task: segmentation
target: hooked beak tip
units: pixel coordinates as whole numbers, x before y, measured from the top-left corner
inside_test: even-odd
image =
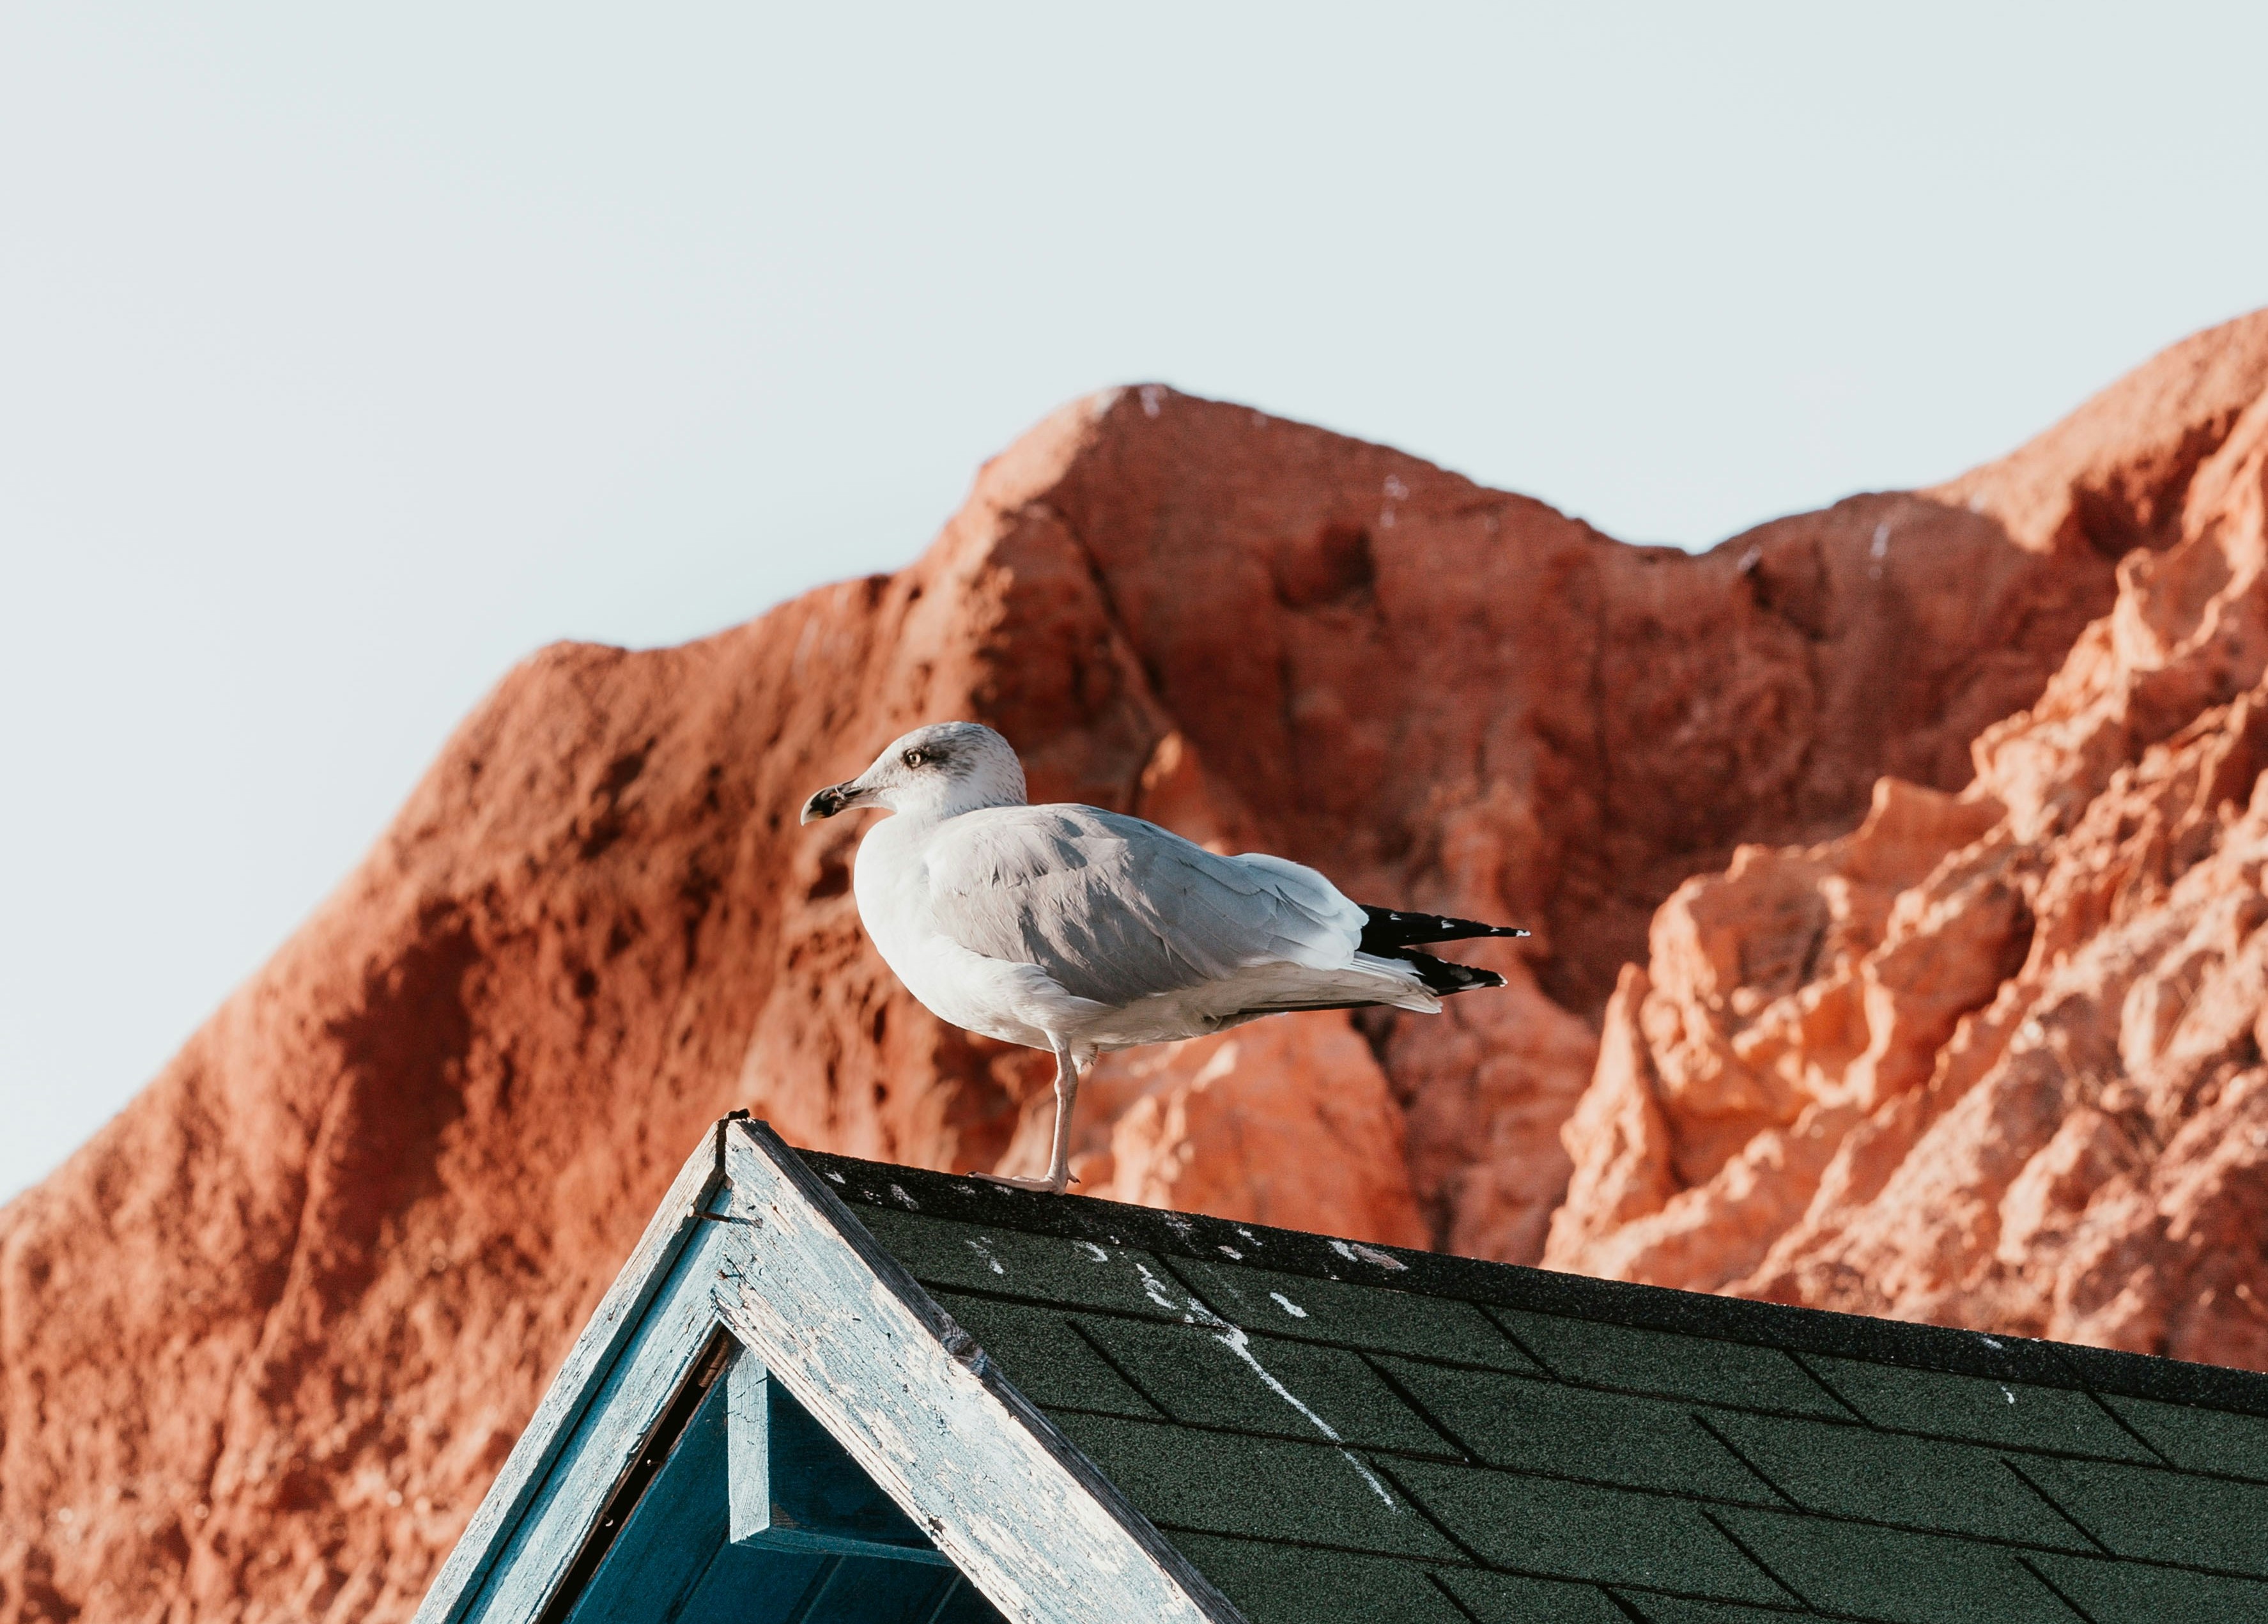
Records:
[[[843,809],[844,798],[839,786],[828,786],[812,795],[803,807],[799,819],[799,824],[807,825],[813,822],[834,816]]]

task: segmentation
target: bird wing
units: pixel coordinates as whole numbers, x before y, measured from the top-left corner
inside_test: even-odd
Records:
[[[928,838],[923,852],[933,922],[939,932],[968,950],[994,959],[1035,964],[1071,994],[1116,1007],[1219,979],[1254,964],[1287,962],[1321,970],[1344,967],[1352,957],[1366,919],[1362,911],[1315,871],[1266,854],[1222,857],[1145,821],[1079,806],[988,808],[947,819]]]

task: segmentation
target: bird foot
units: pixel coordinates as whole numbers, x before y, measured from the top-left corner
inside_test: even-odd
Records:
[[[1055,1194],[1064,1193],[1068,1184],[1079,1182],[1075,1177],[1066,1174],[1059,1177],[1036,1177],[995,1175],[973,1171],[969,1176],[990,1184],[1008,1188]]]

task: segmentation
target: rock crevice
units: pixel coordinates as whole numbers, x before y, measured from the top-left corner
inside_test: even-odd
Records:
[[[1723,873],[1689,880],[1656,916],[1642,991],[1610,1008],[1599,1069],[1565,1135],[1578,1170],[1544,1255],[1557,1267],[2261,1367],[2268,1362],[2268,1259],[2261,1248],[2268,1076],[2260,1051],[2267,995],[2268,706],[2268,379],[2257,317],[2173,351],[2127,385],[2154,403],[2178,398],[2199,414],[2187,424],[2144,423],[2123,449],[2102,400],[2015,458],[1948,487],[1984,495],[2029,484],[2012,535],[2101,541],[2117,507],[2117,592],[2034,703],[1979,731],[1974,781],[1949,797],[1885,779],[1857,835],[1800,850],[1745,849]],[[1793,920],[1828,920],[1828,952],[1791,973],[1783,948]],[[2036,464],[2060,461],[2066,498],[2046,491]]]

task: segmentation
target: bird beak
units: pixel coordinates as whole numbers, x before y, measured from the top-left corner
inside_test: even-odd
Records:
[[[806,825],[821,819],[831,818],[857,802],[859,797],[851,786],[847,783],[825,787],[810,797],[802,808],[799,823]]]

